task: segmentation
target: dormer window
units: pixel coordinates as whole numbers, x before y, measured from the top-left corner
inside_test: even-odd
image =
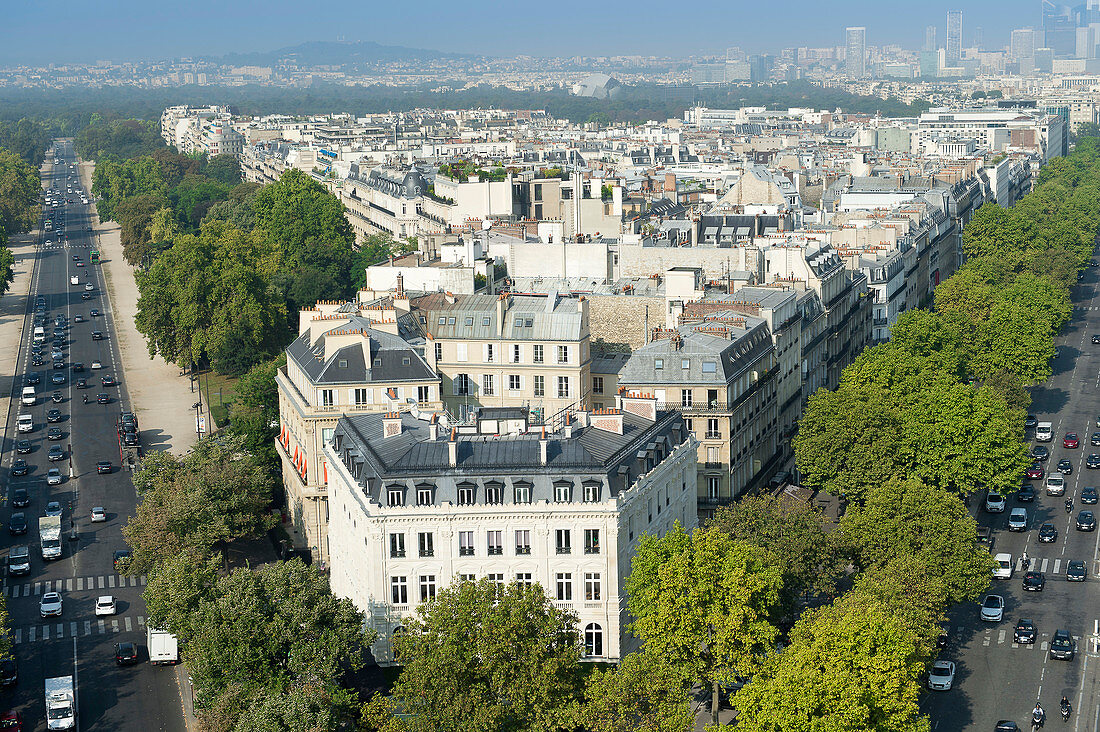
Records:
[[[402,358],[402,365],[406,365],[407,366],[411,364],[410,358],[406,356]]]
[[[438,325],[442,325],[441,326],[446,324],[446,317],[439,317],[438,320]]]
[[[338,367],[341,368],[347,368],[348,366],[348,361],[345,359],[339,359],[338,362]]]
[[[381,365],[381,359],[376,357],[373,361],[373,365],[376,367],[380,367]]]
[[[465,325],[468,326],[472,326],[473,324],[473,318],[468,316],[465,320]]]

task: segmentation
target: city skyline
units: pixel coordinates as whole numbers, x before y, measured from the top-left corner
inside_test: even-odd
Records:
[[[86,63],[96,60],[124,61],[268,51],[312,40],[371,40],[383,44],[481,55],[591,56],[624,55],[688,56],[718,53],[732,45],[757,53],[792,46],[843,46],[845,27],[866,26],[868,47],[892,44],[914,49],[923,47],[926,26],[936,25],[941,44],[948,38],[946,23],[948,10],[964,11],[962,46],[972,45],[977,27],[982,28],[986,45],[998,48],[1008,45],[1012,29],[1041,26],[1040,4],[1031,0],[926,3],[918,6],[888,6],[860,0],[827,7],[801,0],[792,3],[781,24],[776,24],[766,8],[713,8],[686,40],[663,39],[659,42],[637,31],[638,23],[614,23],[622,14],[569,0],[554,15],[502,13],[491,3],[475,0],[460,7],[428,0],[424,9],[437,23],[410,25],[399,7],[368,7],[342,0],[331,3],[325,15],[312,16],[281,0],[268,3],[261,14],[249,6],[200,0],[187,6],[163,6],[126,0],[117,0],[107,15],[101,6],[48,0],[6,8],[7,33],[1,35],[0,64]],[[646,1],[635,8],[635,16],[666,12],[666,6]],[[208,22],[213,13],[220,22]]]

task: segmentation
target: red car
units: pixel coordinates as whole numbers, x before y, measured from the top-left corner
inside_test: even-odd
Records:
[[[14,711],[9,711],[0,717],[0,730],[5,730],[11,732],[22,732],[23,728],[23,719],[20,712]]]
[[[1037,460],[1029,466],[1026,472],[1026,477],[1033,480],[1042,479],[1044,476],[1044,470],[1041,462]]]
[[[1063,447],[1069,449],[1075,449],[1079,447],[1079,439],[1077,433],[1067,433],[1063,440]]]

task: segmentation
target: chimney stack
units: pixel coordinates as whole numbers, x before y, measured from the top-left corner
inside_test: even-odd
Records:
[[[548,448],[549,442],[546,436],[546,430],[544,425],[539,442],[540,448],[540,464],[544,466],[548,463]]]
[[[382,420],[383,424],[383,438],[386,439],[400,435],[402,431],[402,424],[400,415],[395,412],[390,412],[385,414]]]
[[[564,418],[563,436],[567,439],[571,439],[573,434],[573,429],[572,418],[571,414],[567,413]]]
[[[457,467],[458,461],[458,444],[456,440],[456,430],[452,428],[449,441],[448,442],[448,447],[449,463],[450,467]]]
[[[430,440],[434,442],[434,441],[438,440],[439,434],[438,414],[433,413],[429,423],[429,432]]]

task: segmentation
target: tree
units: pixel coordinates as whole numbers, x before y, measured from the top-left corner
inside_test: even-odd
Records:
[[[126,198],[119,202],[114,213],[121,229],[121,240],[124,257],[130,265],[139,265],[154,249],[151,245],[150,228],[154,215],[167,204],[167,199],[157,195],[139,195]]]
[[[618,666],[604,671],[595,671],[588,681],[585,693],[585,704],[582,714],[584,728],[593,732],[687,732],[695,727],[695,716],[691,709],[689,696],[682,674],[663,659],[649,652],[642,651],[626,655]]]
[[[222,562],[219,557],[203,557],[199,551],[187,551],[174,554],[166,554],[148,568],[148,585],[143,593],[148,615],[148,622],[150,626],[166,630],[181,637],[190,630],[191,617],[202,601],[210,595],[221,573]]]
[[[344,214],[344,207],[335,196],[300,170],[291,168],[285,171],[278,182],[261,188],[252,199],[252,206],[255,213],[257,229],[265,233],[271,243],[281,251],[284,262],[289,266],[297,265],[297,254],[309,239],[331,244],[341,244],[350,250],[355,236]]]
[[[366,268],[372,265],[385,260],[394,253],[397,245],[393,238],[384,234],[372,234],[365,237],[354,251],[350,265],[353,285],[357,288],[366,287]]]
[[[355,717],[351,693],[337,686],[327,686],[305,680],[296,682],[286,690],[259,689],[251,690],[241,683],[230,684],[227,689],[216,697],[208,707],[199,711],[199,720],[201,732],[267,732],[274,729],[283,732],[335,732],[342,729]]]
[[[263,689],[284,692],[300,681],[317,684],[329,694],[335,693],[336,681],[344,672],[357,670],[364,663],[364,647],[374,639],[363,631],[362,616],[349,599],[333,597],[324,574],[296,559],[264,565],[256,570],[240,567],[218,579],[211,591],[191,613],[181,638],[183,658],[194,681],[197,705],[205,706],[230,684],[241,684],[247,691]]]
[[[973,373],[980,379],[997,372],[1008,372],[1016,375],[1024,384],[1033,385],[1041,383],[1050,377],[1054,348],[1049,320],[1044,319],[1043,314],[1018,302],[1000,301],[994,305],[987,320],[981,324],[978,336],[978,349],[972,364]]]
[[[780,599],[783,573],[771,554],[744,541],[738,541],[714,527],[687,533],[678,525],[664,536],[642,535],[626,584],[632,632],[644,642],[645,648],[682,670],[688,680],[705,684],[712,688],[712,715],[717,716],[718,684],[753,674],[762,658],[772,648],[779,631],[768,621]]]
[[[378,699],[365,707],[366,723],[373,729],[451,732],[528,731],[533,732],[575,728],[579,697],[578,663],[581,651],[573,612],[555,608],[540,586],[515,582],[503,587],[485,577],[477,582],[455,582],[443,588],[433,600],[419,604],[416,614],[394,638],[395,655],[405,665],[393,688],[393,701]],[[400,707],[408,717],[395,718],[392,711]]]
[[[242,175],[240,163],[234,155],[215,155],[206,160],[202,170],[203,175],[227,185],[236,185],[242,182]]]
[[[990,554],[976,545],[976,523],[959,497],[943,489],[923,485],[916,479],[890,481],[868,490],[866,504],[850,507],[841,521],[841,538],[859,568],[883,567],[900,557],[915,557],[927,567],[930,574],[943,584],[945,597],[952,603],[974,598],[988,588],[993,564]]]
[[[0,295],[6,293],[14,280],[14,254],[6,247],[0,246]]]
[[[201,439],[191,452],[182,457],[162,456],[152,462],[147,475],[145,464],[135,477],[135,485],[140,487],[143,497],[136,514],[122,530],[134,552],[129,572],[140,575],[172,555],[191,553],[206,556],[216,548],[235,539],[259,535],[271,528],[274,520],[267,510],[273,495],[274,483],[265,465],[244,450],[241,438],[220,436]]]
[[[286,365],[285,351],[277,359],[257,364],[237,382],[235,398],[230,407],[230,432],[242,436],[246,449],[267,464],[273,472],[278,473],[280,462],[274,442],[279,418],[278,407],[278,392],[275,376],[280,367]]]
[[[0,244],[5,243],[7,238],[14,234],[26,231],[33,225],[37,214],[37,202],[42,188],[37,171],[16,154],[0,148]]]
[[[829,592],[834,588],[835,580],[840,570],[838,553],[826,530],[827,520],[819,510],[807,502],[799,501],[784,502],[781,498],[764,495],[745,497],[729,506],[719,507],[710,524],[737,540],[747,542],[768,551],[777,561],[783,575],[782,609],[785,613],[793,611],[796,600],[806,591]]]

